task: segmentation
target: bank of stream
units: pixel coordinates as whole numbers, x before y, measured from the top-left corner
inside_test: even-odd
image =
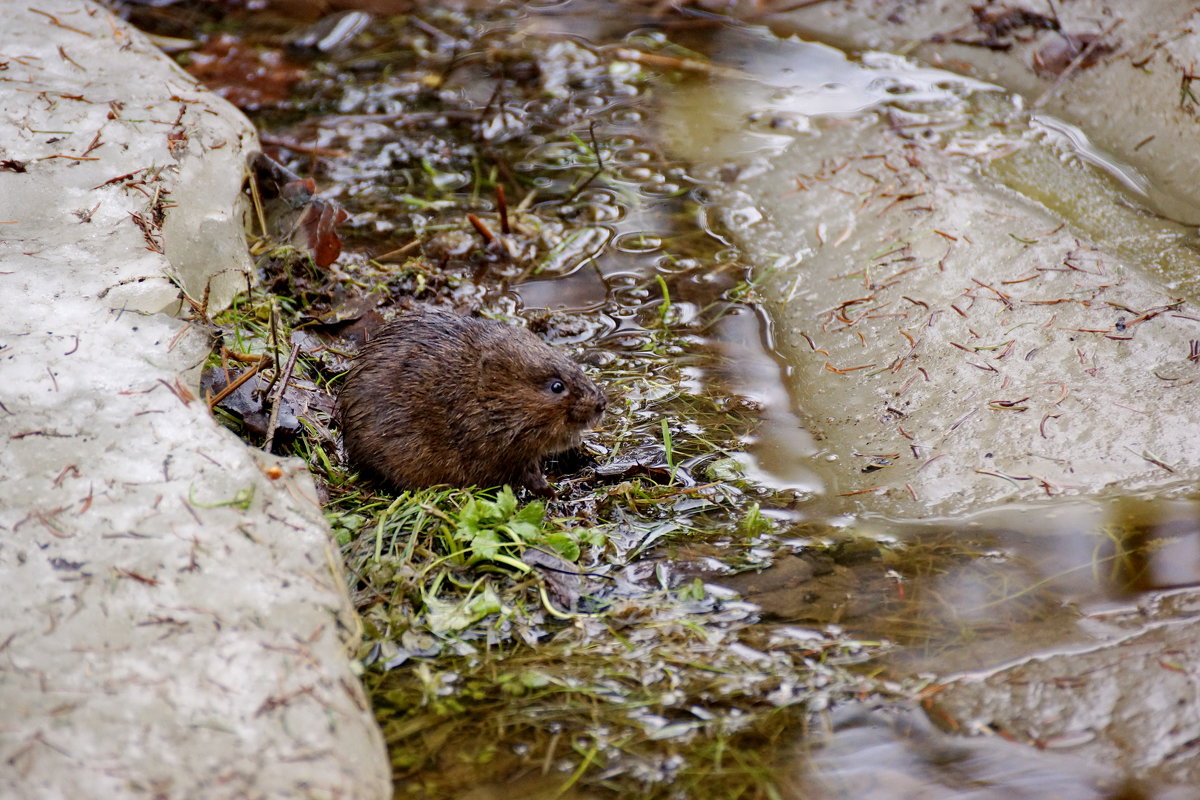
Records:
[[[251,443],[304,457],[316,477],[363,626],[356,658],[390,749],[398,796],[473,797],[961,797],[973,786],[996,797],[1112,797],[1196,797],[1172,783],[1195,768],[1183,736],[1172,759],[1089,762],[1067,752],[1079,741],[1046,741],[1020,728],[1020,698],[998,708],[998,694],[940,702],[948,679],[1034,656],[1050,658],[1176,624],[1192,614],[1197,510],[1190,494],[1084,496],[919,514],[857,504],[900,456],[836,441],[837,415],[806,398],[778,308],[796,284],[739,233],[761,211],[727,199],[739,176],[710,165],[681,143],[678,125],[703,144],[734,135],[750,154],[792,140],[810,124],[853,131],[879,120],[948,130],[940,109],[968,104],[976,125],[997,130],[1011,118],[991,109],[996,88],[877,58],[860,84],[838,65],[808,101],[833,101],[822,122],[778,112],[752,119],[729,100],[728,131],[712,116],[666,116],[669,104],[714,102],[710,81],[747,81],[787,95],[762,77],[763,64],[722,57],[717,42],[735,23],[700,10],[645,3],[414,4],[393,15],[346,10],[320,18],[280,4],[257,10],[190,2],[123,8],[187,68],[240,105],[258,125],[265,153],[292,173],[260,181],[250,241],[259,271],[249,289],[211,322],[222,341],[208,368],[209,397],[248,374],[213,412]],[[394,495],[359,478],[340,450],[333,397],[355,350],[379,323],[417,303],[519,323],[573,354],[610,395],[609,413],[581,451],[548,466],[558,496],[548,502],[500,489],[433,489]],[[738,27],[785,71],[833,62],[759,29]],[[813,237],[832,244],[843,233],[813,205]],[[1163,658],[1189,675],[1172,639]],[[848,459],[864,486],[846,481]]]

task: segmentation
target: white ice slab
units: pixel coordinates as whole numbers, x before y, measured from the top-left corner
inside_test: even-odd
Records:
[[[1200,316],[1192,276],[1200,274],[1200,258],[1177,230],[1136,210],[1086,170],[1069,171],[1032,133],[1025,116],[1002,94],[984,91],[968,103],[949,92],[935,99],[937,80],[898,65],[863,75],[865,68],[844,62],[841,75],[817,78],[798,45],[790,81],[828,94],[850,85],[918,87],[877,112],[828,113],[799,89],[766,87],[754,80],[697,81],[674,92],[664,119],[680,152],[706,177],[711,216],[753,263],[797,410],[816,440],[828,496],[843,507],[909,518],[972,512],[1000,502],[1123,492],[1187,492],[1200,476],[1200,436],[1193,421],[1200,415]],[[1023,158],[1043,168],[1042,197],[1019,194],[993,177],[999,166]],[[765,432],[755,454],[786,484],[786,468],[810,454],[782,452]],[[1076,208],[1074,217],[1059,217],[1047,205]],[[1159,262],[1138,256],[1161,250],[1173,254]],[[1074,202],[1074,195],[1089,195],[1095,202]]]
[[[255,453],[214,422],[197,395],[197,369],[209,347],[206,330],[180,319],[179,285],[199,299],[213,275],[212,309],[229,300],[247,268],[239,202],[245,154],[255,146],[254,130],[238,111],[201,88],[139,35],[96,4],[68,0],[6,6],[0,43],[0,316],[0,795],[7,798],[236,797],[379,798],[390,796],[389,770],[381,738],[346,654],[354,620],[311,480],[299,464]]]

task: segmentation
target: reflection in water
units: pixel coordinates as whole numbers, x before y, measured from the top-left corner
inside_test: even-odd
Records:
[[[812,437],[803,427],[792,409],[791,399],[784,383],[780,364],[771,356],[765,332],[769,329],[764,314],[728,313],[714,326],[714,336],[726,355],[720,366],[721,377],[730,383],[737,394],[750,398],[760,409],[759,426],[745,456],[748,476],[760,482],[792,489],[811,496],[821,490],[821,482],[809,465],[817,450]]]
[[[1147,624],[1147,615],[1174,615],[1169,606],[1153,611],[1138,607],[1152,591],[1200,585],[1200,504],[1194,500],[1121,499],[1007,507],[960,520],[903,524],[879,518],[853,520],[838,530],[808,522],[795,525],[797,556],[778,559],[770,569],[716,580],[760,605],[768,618],[794,623],[843,625],[861,635],[881,638],[901,645],[890,660],[903,673],[930,669],[940,674],[997,665],[1029,654],[1106,640]],[[808,545],[821,543],[827,547],[810,551]]]
[[[831,732],[821,744],[804,748],[794,768],[797,774],[785,796],[793,798],[822,798],[826,800],[1064,800],[1182,800],[1196,796],[1184,790],[1162,790],[1140,783],[1135,787],[1115,771],[1093,763],[1057,754],[1050,756],[996,736],[967,738],[945,734],[932,726],[924,715],[915,710],[896,713],[850,708],[835,714]]]
[[[741,73],[740,78],[726,76],[719,91],[711,82],[698,80],[678,86],[669,99],[671,113],[663,121],[669,139],[696,161],[714,161],[780,152],[799,139],[817,135],[813,121],[822,118],[858,118],[874,109],[899,102],[907,104],[958,102],[956,92],[996,90],[994,86],[939,70],[924,68],[896,56],[870,52],[853,61],[842,52],[822,44],[796,39],[777,39],[761,28],[724,28],[706,45],[713,58],[723,65],[735,65]]]
[[[1123,601],[1141,592],[1200,584],[1200,505],[1194,500],[1168,500],[1126,497],[1102,501],[1080,502],[1001,509],[967,519],[967,529],[979,531],[978,541],[992,543],[1011,559],[1019,557],[1030,570],[1037,587],[1048,589],[1088,610]]]
[[[1188,501],[1158,502],[1136,498],[1125,498],[1114,501],[1108,524],[1114,535],[1107,550],[1111,551],[1112,568],[1109,572],[1110,583],[1129,593],[1135,593],[1195,585],[1200,579],[1200,524],[1197,520],[1196,503]]]
[[[1119,499],[1000,509],[949,525],[889,525],[869,523],[907,543],[903,551],[916,561],[897,566],[909,585],[905,602],[894,603],[889,630],[879,632],[914,645],[899,660],[945,672],[998,664],[1024,655],[1110,638],[1128,626],[1140,626],[1145,621],[1133,607],[1146,592],[1200,584],[1200,505],[1194,500]],[[944,557],[957,548],[957,558]]]

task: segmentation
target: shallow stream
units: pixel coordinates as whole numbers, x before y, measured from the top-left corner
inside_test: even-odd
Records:
[[[391,747],[400,796],[527,797],[1200,797],[1200,704],[1194,690],[1200,574],[1200,514],[1191,485],[1199,470],[1196,291],[1200,254],[1195,230],[1154,213],[1140,172],[1089,144],[1085,131],[1037,112],[1000,87],[881,53],[846,53],[690,7],[576,0],[483,10],[421,6],[405,16],[371,18],[352,10],[317,22],[270,14],[198,19],[131,7],[139,25],[198,44],[179,57],[197,71],[222,30],[282,60],[266,68],[286,85],[280,96],[242,100],[262,130],[265,149],[352,212],[336,274],[284,292],[284,305],[322,330],[384,314],[402,297],[519,319],[578,356],[610,391],[614,412],[590,443],[592,466],[563,483],[549,513],[592,525],[606,537],[578,558],[589,583],[559,593],[595,599],[563,617],[515,602],[510,578],[470,620],[434,625],[435,599],[459,591],[458,612],[493,589],[466,571],[429,586],[414,516],[389,517],[397,504],[342,485],[329,435],[307,452],[323,480],[368,631],[360,657]],[[201,76],[228,89],[270,86],[231,59]],[[512,232],[484,248],[466,213],[499,231],[503,211],[494,186],[505,185]],[[318,350],[308,353],[321,387],[336,382],[337,364]]]

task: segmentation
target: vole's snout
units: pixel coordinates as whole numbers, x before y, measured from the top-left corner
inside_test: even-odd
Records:
[[[607,406],[607,397],[603,389],[594,384],[589,382],[587,390],[580,399],[581,410],[587,415],[587,424],[592,425],[597,423]]]
[[[590,385],[578,393],[570,411],[569,415],[573,422],[581,426],[593,426],[598,422],[607,406],[607,398],[603,391],[594,385]]]

